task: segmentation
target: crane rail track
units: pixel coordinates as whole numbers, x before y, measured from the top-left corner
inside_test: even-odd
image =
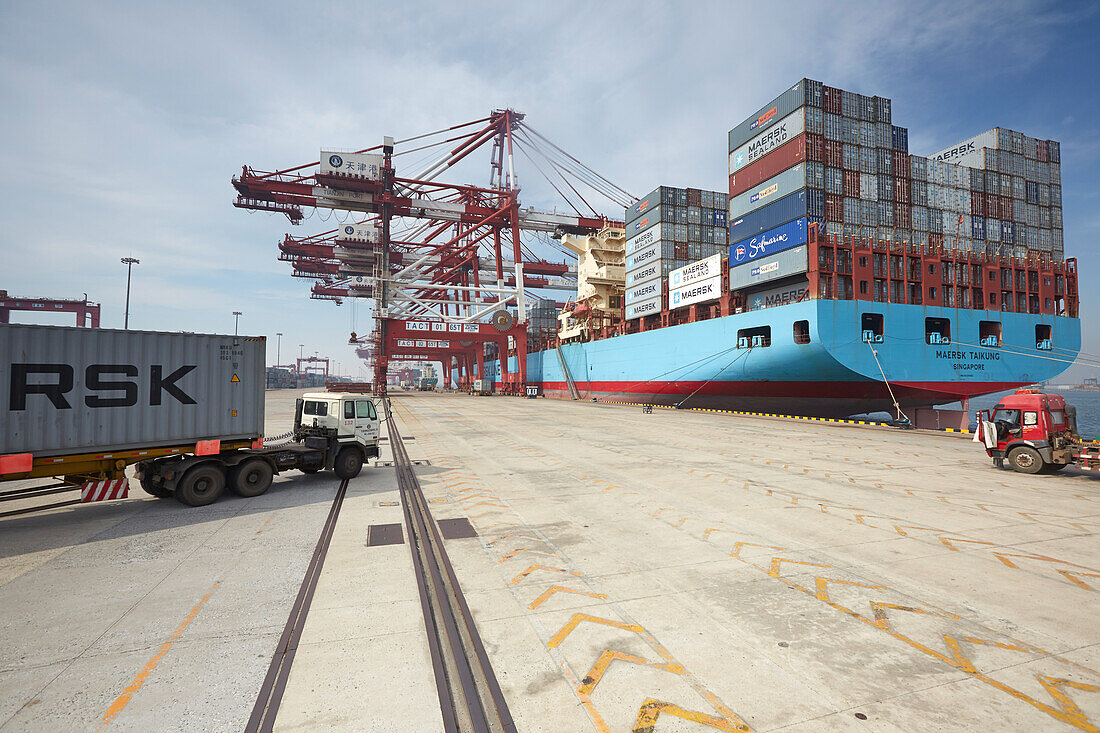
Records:
[[[396,424],[390,400],[385,398],[386,420],[420,598],[445,730],[449,733],[460,731],[513,733],[516,728],[446,551],[438,528],[432,517]]]
[[[349,481],[345,478],[340,483],[313,554],[307,567],[303,581],[278,644],[251,715],[245,727],[246,733],[267,733],[273,728],[311,602],[318,582],[347,489]]]

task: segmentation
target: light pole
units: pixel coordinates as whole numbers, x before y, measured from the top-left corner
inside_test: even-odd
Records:
[[[237,311],[232,312],[235,317],[235,326],[234,335],[236,336],[238,333],[238,329],[239,317],[244,313]]]
[[[277,359],[276,366],[278,368],[280,359],[281,351],[281,341],[282,333],[277,333]]]
[[[131,257],[125,257],[120,260],[122,263],[127,265],[127,280],[126,299],[124,323],[124,330],[128,330],[128,322],[131,278],[131,272],[133,264],[141,264],[138,259]]]

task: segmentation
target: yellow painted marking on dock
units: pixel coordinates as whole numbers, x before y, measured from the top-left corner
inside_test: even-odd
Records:
[[[606,600],[607,598],[606,594],[579,590],[563,586],[553,585],[528,605],[529,609],[533,610],[550,598],[554,594],[558,592],[565,592],[588,596],[599,599]]]
[[[733,716],[737,722],[695,711],[687,710],[671,703],[660,701],[650,697],[642,705],[633,729],[633,733],[651,733],[655,728],[656,722],[661,714],[676,717],[730,733],[740,733],[752,730],[739,716]]]
[[[109,724],[126,707],[132,698],[141,688],[151,674],[208,600],[219,585],[217,581],[205,596],[194,606],[186,617],[131,682],[129,686],[116,698],[102,717],[102,723]]]
[[[255,535],[259,535],[267,526],[270,522],[271,522],[272,518],[268,518],[261,527],[255,534]]]
[[[547,643],[548,648],[556,648],[582,622],[586,622],[613,627],[636,633],[644,632],[643,626],[613,620],[582,613],[576,613]]]
[[[523,571],[513,578],[509,584],[515,585],[532,573],[539,570],[544,570],[553,571],[576,576],[581,576],[581,573],[574,571],[564,569],[540,564],[541,565],[532,565],[527,569]]]
[[[502,563],[512,558],[518,554],[523,552],[538,553],[550,556],[558,556],[558,553],[544,550],[540,550],[532,548],[522,547],[511,551],[499,559],[498,558],[498,563]]]
[[[1087,576],[1100,578],[1100,573],[1088,573],[1077,571],[1070,571],[1059,568],[1058,572],[1077,585],[1085,590],[1094,591],[1098,589],[1089,585],[1082,580],[1080,576]]]
[[[652,661],[638,656],[608,649],[602,653],[588,673],[582,680],[578,692],[583,695],[590,696],[603,677],[612,662],[618,661],[629,662],[635,664],[649,666],[676,674],[682,674],[684,670],[682,666],[676,663],[664,663]]]

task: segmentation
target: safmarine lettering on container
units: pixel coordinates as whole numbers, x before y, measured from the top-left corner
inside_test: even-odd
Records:
[[[729,257],[731,267],[737,265],[748,263],[759,258],[807,243],[808,222],[806,218],[801,218],[731,246]]]

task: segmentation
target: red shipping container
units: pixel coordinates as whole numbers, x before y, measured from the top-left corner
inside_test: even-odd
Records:
[[[814,134],[806,134],[806,159],[810,161],[823,162],[825,158],[824,139],[822,135]]]
[[[843,222],[843,196],[838,194],[825,194],[825,217],[827,221],[839,222]]]
[[[842,92],[840,89],[824,86],[823,89],[823,108],[824,112],[838,115],[842,114]]]
[[[840,141],[824,140],[825,154],[825,162],[827,166],[839,168],[843,167],[843,145]]]
[[[931,246],[942,247],[944,239],[944,233],[929,233],[929,243]]]
[[[859,198],[860,196],[860,173],[857,171],[843,171],[843,192],[845,196]]]
[[[893,175],[900,178],[910,178],[910,160],[908,152],[896,151],[892,151],[893,163]]]
[[[975,216],[985,216],[984,209],[984,200],[982,195],[976,193],[972,193],[971,198],[971,214]]]
[[[894,200],[903,203],[908,203],[910,198],[910,182],[908,178],[894,178]]]
[[[686,188],[687,200],[687,204],[690,206],[701,206],[701,189]]]
[[[806,160],[806,135],[800,135],[777,149],[732,174],[729,179],[729,194],[731,198],[744,192],[753,186],[757,185]]]
[[[905,229],[910,229],[912,224],[911,215],[911,206],[906,203],[894,203],[894,227]]]
[[[1041,140],[1036,142],[1036,155],[1038,161],[1045,162],[1049,162],[1049,150],[1047,141]]]

